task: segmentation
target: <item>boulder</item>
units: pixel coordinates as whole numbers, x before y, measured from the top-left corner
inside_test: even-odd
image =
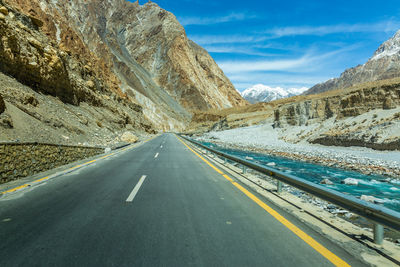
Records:
[[[91,89],[93,89],[95,87],[95,83],[91,80],[90,80],[86,82],[86,86]]]
[[[396,106],[392,99],[390,97],[386,97],[384,100],[383,105],[383,109],[388,110],[388,109],[392,109],[396,108]]]
[[[328,179],[326,178],[324,179],[319,183],[322,184],[329,185],[333,185],[334,183]]]
[[[121,137],[120,136],[121,141],[129,143],[136,143],[138,141],[138,137],[133,134],[134,133],[128,132],[124,132]]]
[[[385,202],[381,199],[377,198],[373,196],[367,195],[361,195],[360,199],[364,201],[371,202],[371,203],[380,204],[384,203]]]
[[[341,181],[342,184],[351,185],[358,185],[358,180],[353,178],[347,178]]]
[[[104,153],[110,153],[111,152],[111,148],[110,147],[106,147],[104,151]]]

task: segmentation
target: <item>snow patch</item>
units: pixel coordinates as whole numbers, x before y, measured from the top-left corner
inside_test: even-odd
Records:
[[[400,29],[394,36],[382,44],[377,50],[371,60],[377,60],[384,57],[391,57],[397,54],[400,54]]]
[[[309,89],[305,87],[299,88],[293,88],[285,89],[281,87],[272,87],[261,84],[257,84],[245,90],[241,93],[242,97],[249,101],[251,103],[264,102],[268,102],[283,98],[289,97],[293,96],[298,95]]]

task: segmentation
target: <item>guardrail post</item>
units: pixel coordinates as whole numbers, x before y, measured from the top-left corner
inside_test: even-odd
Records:
[[[247,171],[247,170],[246,166],[242,165],[242,172],[244,175]]]
[[[226,166],[227,162],[227,158],[224,158],[224,163]]]
[[[375,223],[374,226],[373,232],[374,236],[374,242],[379,245],[381,245],[383,241],[384,235],[384,229],[383,225]]]
[[[282,182],[278,180],[277,183],[277,192],[278,194],[282,193],[282,192],[283,183]]]

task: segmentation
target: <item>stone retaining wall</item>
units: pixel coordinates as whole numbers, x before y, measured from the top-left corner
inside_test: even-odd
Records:
[[[71,146],[50,144],[28,143],[0,143],[0,183],[4,183],[9,181],[36,174],[37,173],[51,169],[82,159],[104,153],[104,148],[96,147],[89,147]]]

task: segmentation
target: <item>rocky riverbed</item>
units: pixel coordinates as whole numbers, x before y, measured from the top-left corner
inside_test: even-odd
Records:
[[[386,176],[390,179],[395,179],[400,181],[400,151],[377,151],[372,149],[360,147],[335,147],[311,144],[304,142],[300,142],[295,144],[283,141],[279,137],[279,133],[269,125],[260,125],[234,129],[217,132],[210,132],[195,138],[199,141],[211,142],[223,147],[267,154],[281,157],[333,167],[356,171],[369,175],[379,175]]]

